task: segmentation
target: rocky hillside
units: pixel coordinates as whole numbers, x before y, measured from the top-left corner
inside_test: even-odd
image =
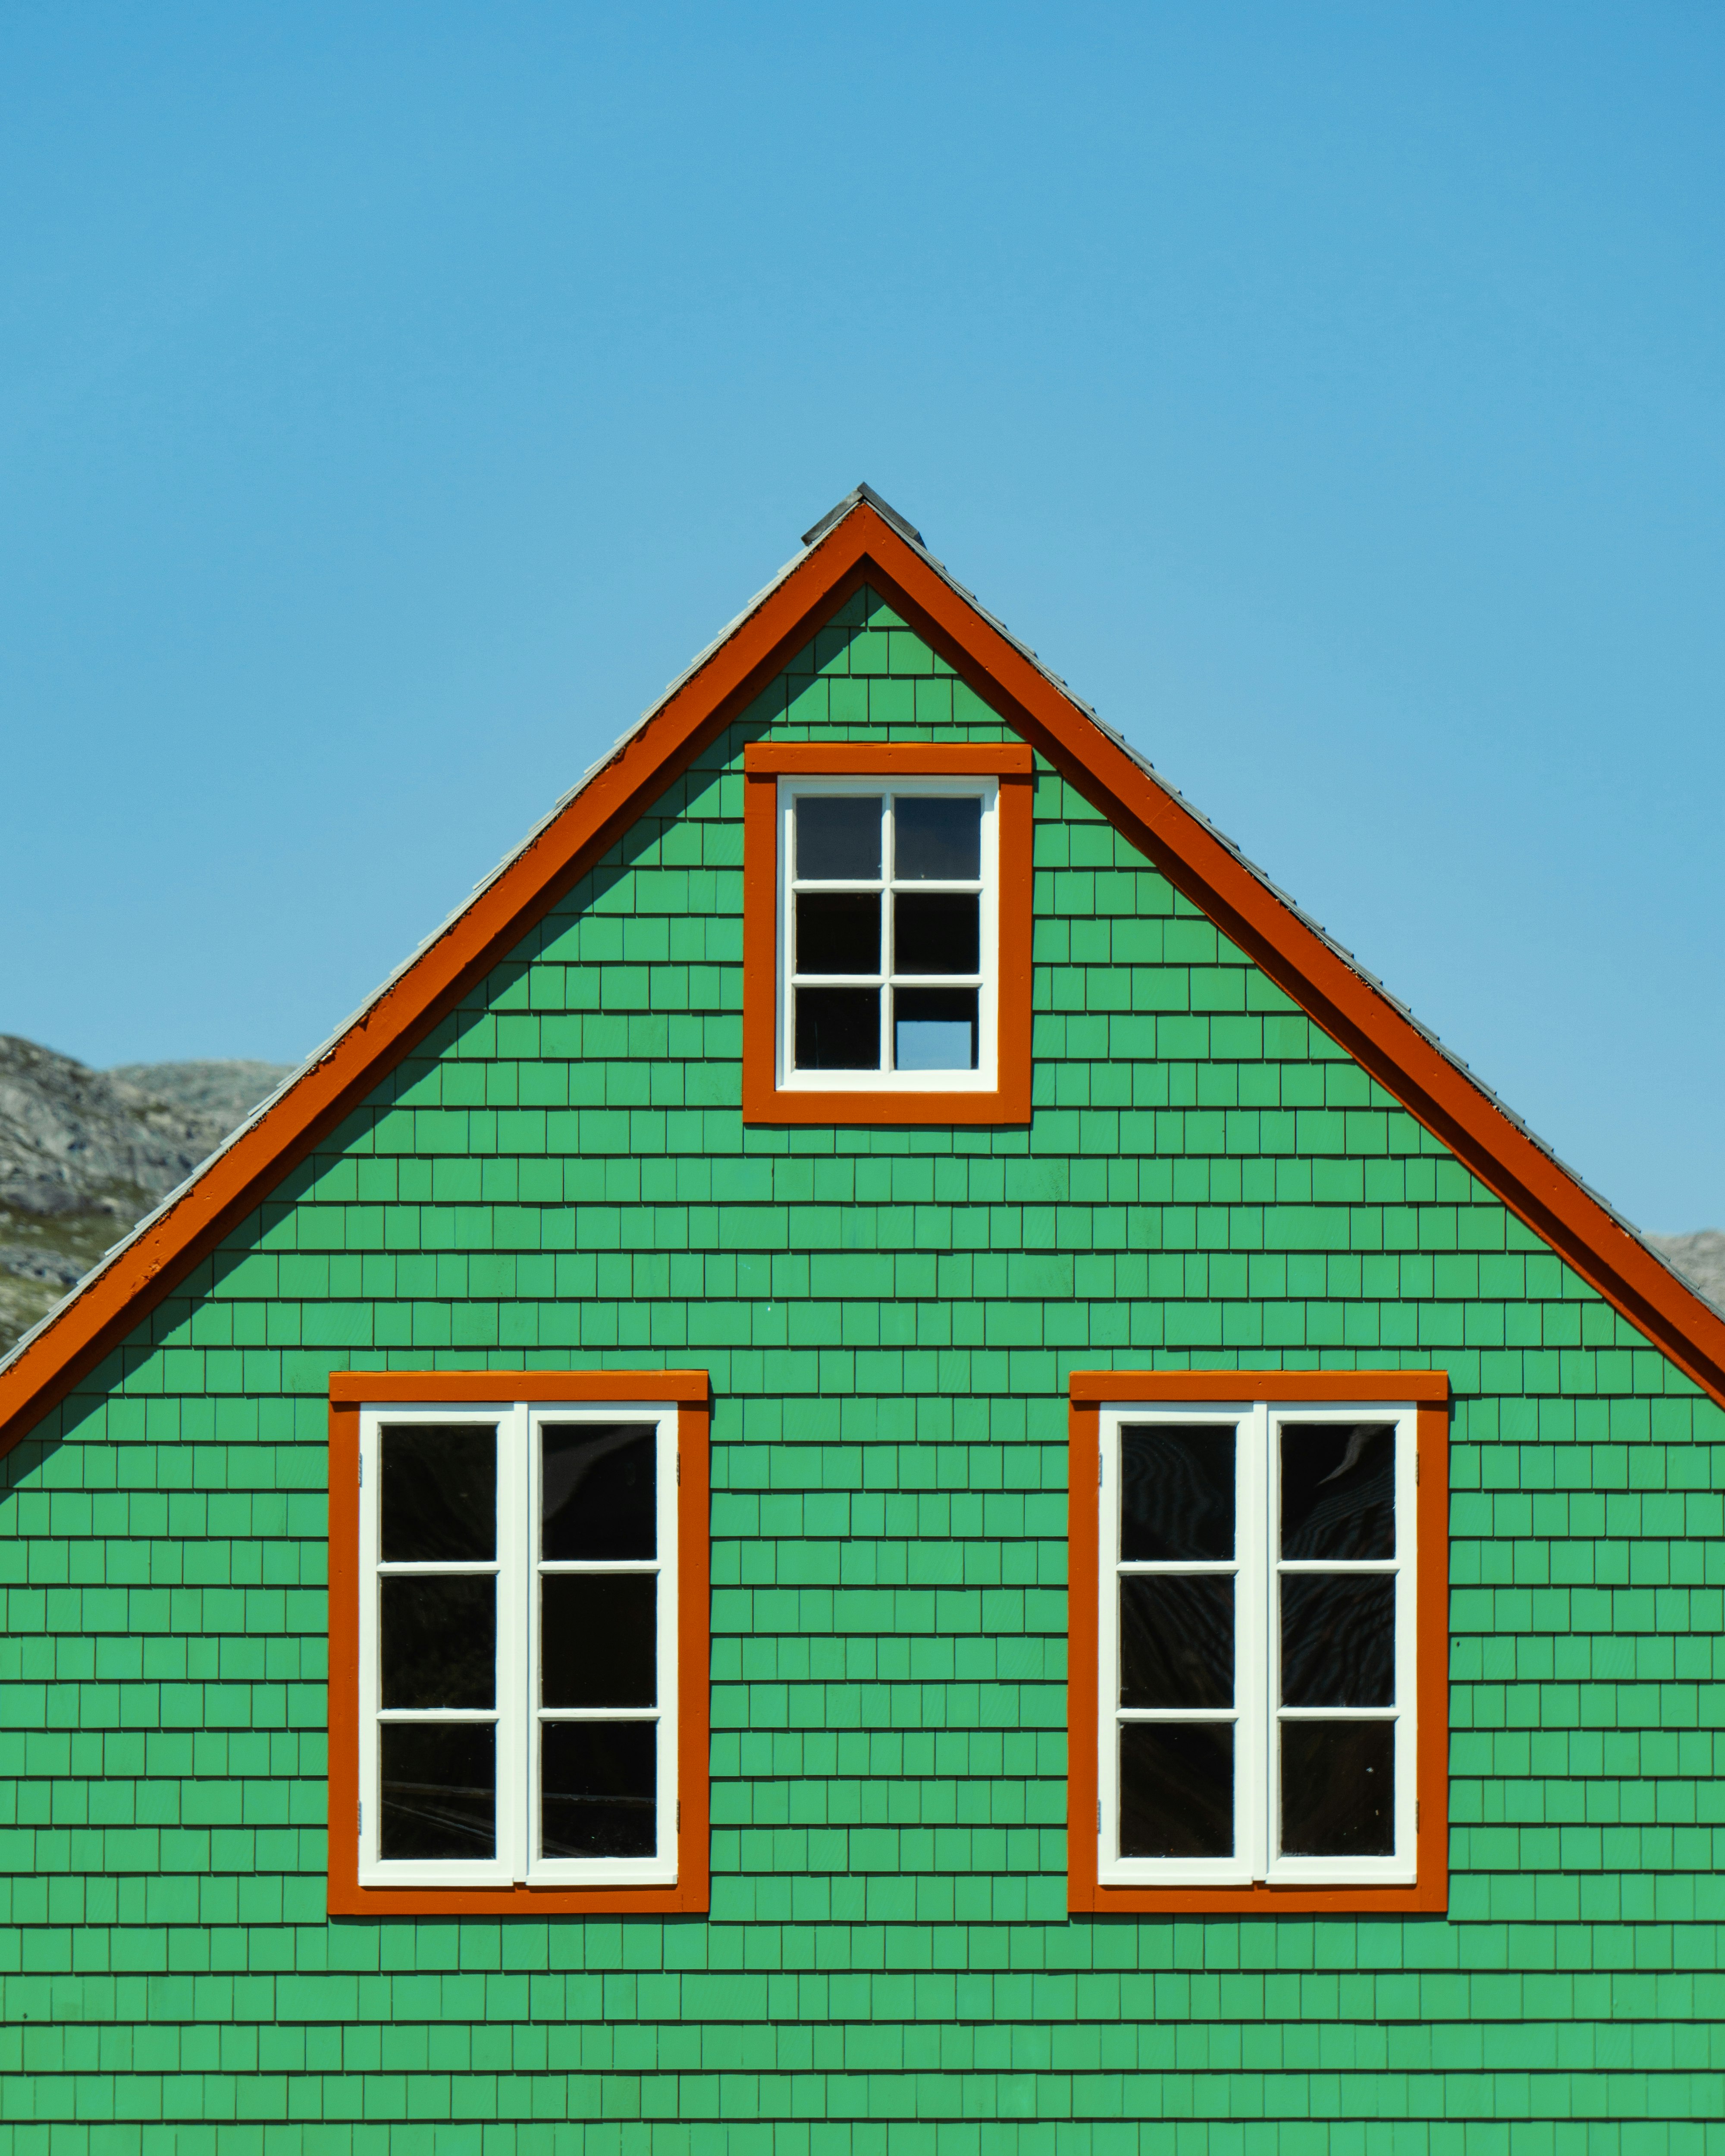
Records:
[[[125,1066],[100,1072],[21,1039],[0,1034],[0,1354],[38,1320],[126,1229],[187,1176],[287,1074],[285,1067],[258,1062],[211,1061]]]

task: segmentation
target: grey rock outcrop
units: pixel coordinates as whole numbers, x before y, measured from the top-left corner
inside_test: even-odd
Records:
[[[0,1353],[49,1309],[131,1226],[187,1178],[287,1075],[287,1067],[252,1061],[194,1061],[97,1070],[21,1038],[0,1034]]]

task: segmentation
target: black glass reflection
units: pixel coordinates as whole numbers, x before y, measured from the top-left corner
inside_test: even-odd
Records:
[[[894,899],[894,971],[901,974],[971,975],[979,971],[979,898],[968,894],[899,892]]]
[[[1125,1560],[1198,1561],[1233,1558],[1235,1537],[1235,1428],[1203,1424],[1127,1426],[1122,1435],[1121,1557]]]
[[[798,880],[860,880],[878,878],[880,874],[881,797],[803,795],[798,798],[795,809],[795,875]]]
[[[797,894],[795,970],[800,973],[824,975],[875,974],[880,971],[880,898],[874,893],[805,892]]]
[[[495,1426],[385,1424],[382,1431],[381,1545],[385,1561],[489,1560],[495,1557]]]
[[[489,1708],[495,1705],[495,1578],[488,1574],[387,1574],[379,1580],[382,1704],[387,1708]]]
[[[874,989],[800,988],[796,990],[795,1060],[798,1069],[878,1070],[880,1058],[879,992]]]
[[[655,1431],[639,1424],[604,1424],[542,1425],[542,1555],[549,1560],[619,1560],[656,1555]]]
[[[975,989],[901,989],[893,992],[895,1068],[903,1070],[975,1069],[978,1064],[978,991]]]
[[[1281,1724],[1282,1851],[1288,1855],[1363,1856],[1391,1855],[1394,1849],[1394,1725],[1389,1722],[1338,1722],[1300,1721]]]
[[[1285,1558],[1363,1559],[1393,1557],[1395,1553],[1394,1425],[1363,1423],[1285,1423],[1281,1426],[1281,1553]]]
[[[1395,1580],[1385,1574],[1287,1574],[1281,1577],[1281,1704],[1296,1707],[1343,1706],[1384,1707],[1394,1704]]]
[[[542,1723],[541,1771],[542,1851],[548,1858],[651,1856],[656,1852],[656,1731],[653,1723],[551,1722]]]
[[[380,1725],[380,1855],[385,1861],[438,1859],[489,1860],[495,1854],[495,1763],[494,1724],[386,1724]]]
[[[896,796],[894,802],[895,845],[894,875],[899,880],[979,880],[981,802],[977,797]]]
[[[1120,1729],[1120,1791],[1119,1851],[1122,1857],[1223,1857],[1233,1854],[1233,1725],[1158,1723],[1126,1723]]]
[[[1132,1708],[1224,1707],[1234,1704],[1235,1657],[1234,1581],[1227,1575],[1129,1575],[1121,1580],[1120,1655],[1120,1704]]]
[[[650,1707],[656,1703],[656,1577],[652,1574],[546,1574],[542,1580],[542,1703],[547,1707]]]

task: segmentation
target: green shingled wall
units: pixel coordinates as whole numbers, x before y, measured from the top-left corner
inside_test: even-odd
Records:
[[[742,743],[758,736],[999,737],[994,716],[865,594],[409,1065],[63,1410],[4,1461],[0,1652],[0,2153],[657,2156],[1636,2156],[1725,2149],[1721,1632],[1725,1418],[1522,1228],[1051,773],[1037,783],[1035,1115],[1029,1132],[743,1131],[738,1105]],[[715,1383],[713,1899],[711,1920],[383,1922],[323,1916],[324,1396],[331,1368],[655,1366],[706,1365]],[[1451,1913],[1401,1922],[1067,1920],[1063,1897],[1065,1376],[1108,1366],[1445,1367],[1455,1384]]]

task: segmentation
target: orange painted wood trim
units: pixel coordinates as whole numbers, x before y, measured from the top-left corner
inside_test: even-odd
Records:
[[[673,1372],[352,1373],[331,1379],[329,1502],[328,1912],[349,1916],[514,1916],[705,1913],[710,1904],[710,1382],[706,1373]],[[474,1402],[669,1400],[678,1404],[679,1710],[678,1763],[678,1878],[671,1886],[461,1888],[363,1887],[357,1881],[357,1830],[358,1793],[359,1418],[362,1404],[453,1404]]]
[[[332,1404],[378,1404],[603,1401],[669,1401],[705,1407],[711,1399],[711,1378],[706,1370],[547,1372],[490,1370],[480,1372],[444,1371],[331,1373],[328,1389]]]
[[[1440,1369],[1389,1372],[1225,1370],[1222,1371],[1075,1372],[1070,1375],[1070,1397],[1074,1402],[1137,1404],[1162,1400],[1247,1402],[1264,1401],[1380,1402],[1387,1400],[1448,1403],[1450,1390],[1448,1373]]]
[[[1020,743],[940,744],[916,742],[881,743],[789,742],[762,742],[744,745],[745,775],[822,775],[835,777],[906,776],[1034,777],[1034,752]]]
[[[516,943],[857,588],[870,582],[980,696],[1549,1246],[1694,1381],[1725,1405],[1725,1320],[1661,1264],[1373,985],[1362,977],[1197,817],[1147,773],[866,504],[859,504],[828,532],[696,667],[655,713],[337,1040],[326,1054],[107,1269],[76,1295],[0,1377],[0,1451],[9,1450],[310,1152]]]
[[[1032,752],[1019,744],[749,744],[745,747],[744,858],[744,937],[742,1111],[745,1122],[783,1125],[963,1127],[1027,1122],[1030,1116],[1034,767]],[[776,782],[782,773],[860,776],[995,776],[1000,779],[999,976],[997,995],[998,1086],[988,1092],[890,1092],[862,1089],[805,1092],[781,1089],[777,1083],[778,836]]]
[[[1443,1912],[1448,1891],[1449,1571],[1448,1385],[1441,1372],[1291,1373],[1227,1372],[1072,1373],[1069,1428],[1068,1902],[1071,1913],[1280,1915]],[[1099,1541],[1096,1474],[1101,1403],[1259,1401],[1413,1401],[1416,1406],[1418,1578],[1415,1619],[1418,1670],[1416,1883],[1408,1886],[1152,1887],[1104,1886],[1096,1876]]]

